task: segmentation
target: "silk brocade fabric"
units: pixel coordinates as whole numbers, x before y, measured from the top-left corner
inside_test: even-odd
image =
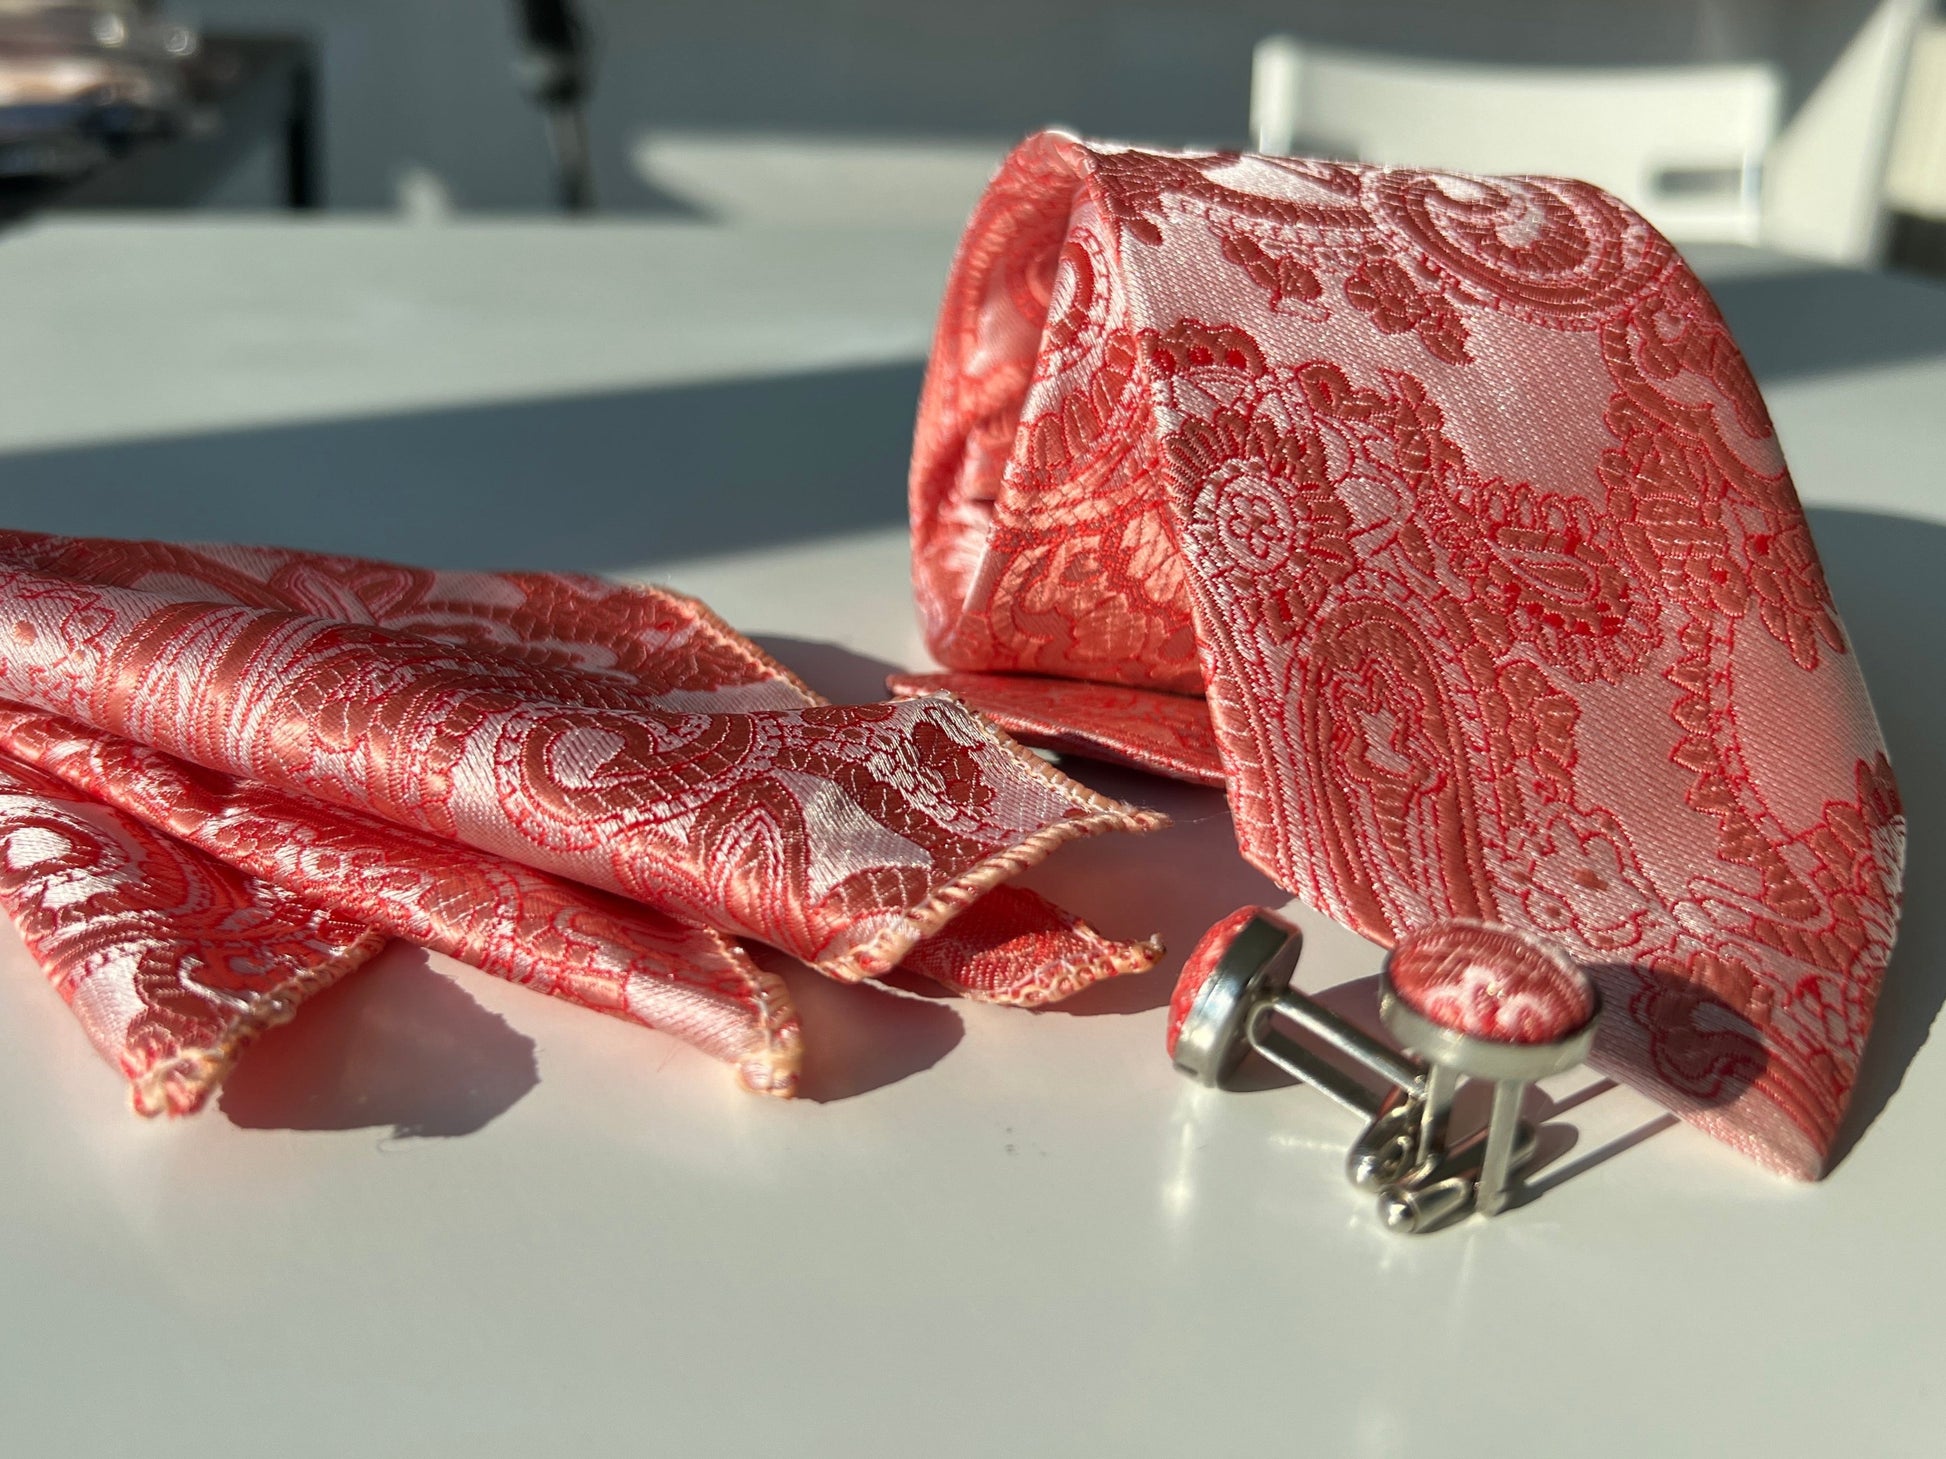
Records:
[[[1296,896],[1381,943],[1452,918],[1491,921],[1554,938],[1598,983],[1607,1009],[1596,1064],[1767,1167],[1807,1179],[1822,1174],[1856,1075],[1898,918],[1905,826],[1882,740],[1764,405],[1712,299],[1675,250],[1629,208],[1591,185],[1226,154],[1164,154],[1044,133],[1021,144],[990,185],[957,252],[923,395],[911,479],[915,582],[929,643],[946,673],[899,675],[900,693],[954,691],[1030,741],[1226,787],[1244,853]]]
[[[1164,823],[1084,789],[951,699],[834,707],[689,598],[564,575],[438,572],[301,552],[0,534],[0,903],[99,1051],[126,1075],[142,1113],[186,1113],[203,1105],[248,1039],[399,936],[551,995],[672,1033],[731,1064],[752,1091],[787,1096],[797,1087],[803,1043],[785,982],[752,960],[745,941],[771,944],[846,982],[903,968],[978,999],[1031,1006],[1153,963],[1159,946],[1113,940],[1008,879],[1070,839]]]

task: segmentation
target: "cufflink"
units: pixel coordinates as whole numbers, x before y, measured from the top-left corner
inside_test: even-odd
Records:
[[[1600,1011],[1599,996],[1588,977],[1547,940],[1508,927],[1453,919],[1409,934],[1393,947],[1384,964],[1379,1006],[1382,1023],[1427,1069],[1417,1150],[1421,1158],[1444,1145],[1453,1095],[1463,1079],[1490,1081],[1494,1087],[1474,1205],[1483,1215],[1495,1215],[1507,1207],[1515,1168],[1519,1111],[1528,1084],[1582,1064],[1591,1047]]]
[[[1474,1211],[1496,1216],[1510,1204],[1517,1172],[1532,1158],[1535,1132],[1518,1117],[1527,1084],[1578,1065],[1588,1052],[1600,1012],[1599,998],[1587,977],[1546,940],[1513,929],[1459,919],[1435,924],[1403,938],[1387,957],[1380,996],[1380,1020],[1407,1052],[1397,1053],[1290,986],[1303,942],[1299,929],[1267,909],[1244,908],[1215,925],[1189,955],[1172,1001],[1167,1047],[1178,1070],[1208,1087],[1220,1087],[1252,1051],[1332,1099],[1364,1122],[1345,1160],[1347,1177],[1356,1188],[1376,1195],[1383,1224],[1402,1233],[1423,1233],[1452,1224]],[[1468,1078],[1494,1083],[1492,1110],[1486,1130],[1455,1141],[1450,1130],[1453,1095]],[[1346,1070],[1343,1059],[1378,1077],[1380,1090]],[[1296,1040],[1285,1026],[1309,1035],[1327,1054]]]

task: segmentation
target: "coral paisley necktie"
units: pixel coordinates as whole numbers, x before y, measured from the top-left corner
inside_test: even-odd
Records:
[[[565,576],[436,572],[290,551],[72,539],[0,531],[0,902],[103,1056],[123,1071],[144,1114],[200,1108],[250,1037],[399,936],[567,1000],[675,1033],[734,1065],[749,1089],[787,1096],[798,1082],[801,1039],[785,983],[752,960],[742,940],[768,942],[847,982],[902,967],[988,1001],[1033,1005],[1154,962],[1157,945],[1111,941],[1008,878],[1071,838],[1164,823],[1088,792],[952,701],[832,707],[695,602],[664,592]]]
[[[1761,399],[1710,297],[1668,242],[1612,196],[1571,180],[1472,177],[1296,159],[1159,153],[1041,134],[1014,151],[983,198],[956,257],[922,400],[911,482],[916,584],[931,649],[949,672],[895,679],[911,695],[948,688],[1027,739],[1227,787],[1242,850],[1288,891],[1381,943],[1450,918],[1483,919],[1549,935],[1595,977],[1610,1011],[1594,1062],[1765,1165],[1805,1179],[1821,1174],[1850,1092],[1896,926],[1904,824],[1882,742]]]

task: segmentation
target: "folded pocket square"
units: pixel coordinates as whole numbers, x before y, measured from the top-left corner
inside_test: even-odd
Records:
[[[436,572],[298,552],[0,534],[0,900],[100,1051],[127,1074],[144,1113],[200,1107],[248,1037],[400,936],[553,995],[673,1032],[734,1065],[750,1089],[789,1095],[800,1071],[800,1034],[785,984],[750,960],[741,940],[762,940],[849,982],[903,966],[990,1001],[1034,1004],[1154,963],[1158,946],[1114,941],[1007,879],[1069,839],[1163,822],[1089,792],[952,700],[833,707],[691,599],[574,576]]]

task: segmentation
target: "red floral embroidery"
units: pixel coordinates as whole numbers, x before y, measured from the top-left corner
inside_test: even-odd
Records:
[[[1461,315],[1441,293],[1419,287],[1405,268],[1391,258],[1381,256],[1365,260],[1344,280],[1343,291],[1347,301],[1371,316],[1378,328],[1387,333],[1416,332],[1432,356],[1451,364],[1468,363],[1467,332]]]
[[[1044,136],[1023,143],[977,211],[949,286],[922,405],[912,480],[915,574],[930,644],[955,675],[1034,737],[1226,783],[1243,850],[1295,894],[1381,941],[1451,917],[1507,922],[1555,935],[1611,989],[1598,1062],[1755,1158],[1803,1177],[1818,1173],[1841,1116],[1897,918],[1904,828],[1871,714],[1760,398],[1709,297],[1663,238],[1616,200],[1587,185],[1210,154],[1158,154]],[[1090,259],[1093,345],[1029,364],[1041,320],[1005,314],[990,283],[1009,251],[1055,233]],[[1101,685],[1205,694],[1218,767],[1152,741]],[[1048,452],[1042,435],[1103,391],[1115,402],[1086,452]],[[1009,381],[1031,377],[1008,398],[1021,423],[1009,453],[982,433]],[[1786,746],[1760,707],[1790,703],[1820,730]],[[1029,704],[992,677],[1017,669],[1093,682],[1034,679]],[[1427,351],[1427,370],[1401,370],[1398,339],[1409,332]]]
[[[1632,586],[1614,524],[1582,498],[1539,493],[1522,482],[1509,487],[1497,482],[1460,494],[1457,503],[1473,512],[1466,525],[1478,534],[1477,543],[1452,542],[1454,564],[1475,576],[1477,595],[1468,610],[1482,643],[1502,653],[1516,641],[1531,644],[1545,664],[1562,668],[1575,680],[1618,680],[1637,670],[1660,641],[1654,602]]]
[[[888,689],[901,696],[948,692],[972,705],[1013,734],[1048,748],[1130,764],[1196,783],[1222,787],[1226,775],[1205,700],[1200,697],[1027,675],[960,673],[929,674],[903,673],[888,677]]]
[[[1024,1004],[1063,996],[1097,978],[1148,966],[1159,948],[1113,941],[1025,891],[983,910],[982,896],[1068,838],[1160,823],[1069,782],[947,697],[903,705],[829,706],[697,604],[672,594],[549,575],[449,574],[291,552],[76,540],[0,532],[0,619],[12,636],[0,666],[0,899],[101,1052],[126,1072],[145,1113],[198,1108],[250,1036],[398,935],[555,996],[672,1032],[734,1065],[748,1088],[787,1096],[796,1085],[800,1037],[784,984],[752,963],[736,937],[758,937],[848,980],[885,972],[907,955],[972,996]]]
[[[1165,1035],[1166,1051],[1173,1056],[1183,1028],[1201,991],[1215,971],[1238,932],[1259,915],[1258,908],[1244,906],[1211,926],[1187,956],[1172,995]]]
[[[1512,1044],[1551,1044],[1584,1029],[1595,1012],[1594,992],[1586,977],[1547,943],[1508,928],[1463,921],[1435,922],[1398,940],[1386,961],[1385,983],[1405,1005],[1439,1026],[1471,1037]]]
[[[1218,409],[1209,419],[1191,418],[1168,441],[1169,451],[1199,484],[1195,498],[1188,505],[1185,529],[1207,545],[1206,571],[1223,579],[1237,610],[1266,614],[1287,626],[1303,621],[1353,568],[1350,508],[1336,495],[1323,427],[1310,419],[1285,414],[1283,395],[1269,394],[1234,408]]]
[[[1523,315],[1551,327],[1586,328],[1609,310],[1641,298],[1668,270],[1674,253],[1647,223],[1614,198],[1583,182],[1542,178],[1493,178],[1399,169],[1364,169],[1364,200],[1393,255],[1448,277],[1465,302]]]
[[[1219,234],[1222,254],[1267,293],[1269,306],[1274,310],[1284,308],[1293,302],[1299,304],[1315,302],[1322,296],[1323,289],[1316,272],[1301,259],[1282,257],[1267,251],[1261,243],[1241,232],[1225,230]]]

